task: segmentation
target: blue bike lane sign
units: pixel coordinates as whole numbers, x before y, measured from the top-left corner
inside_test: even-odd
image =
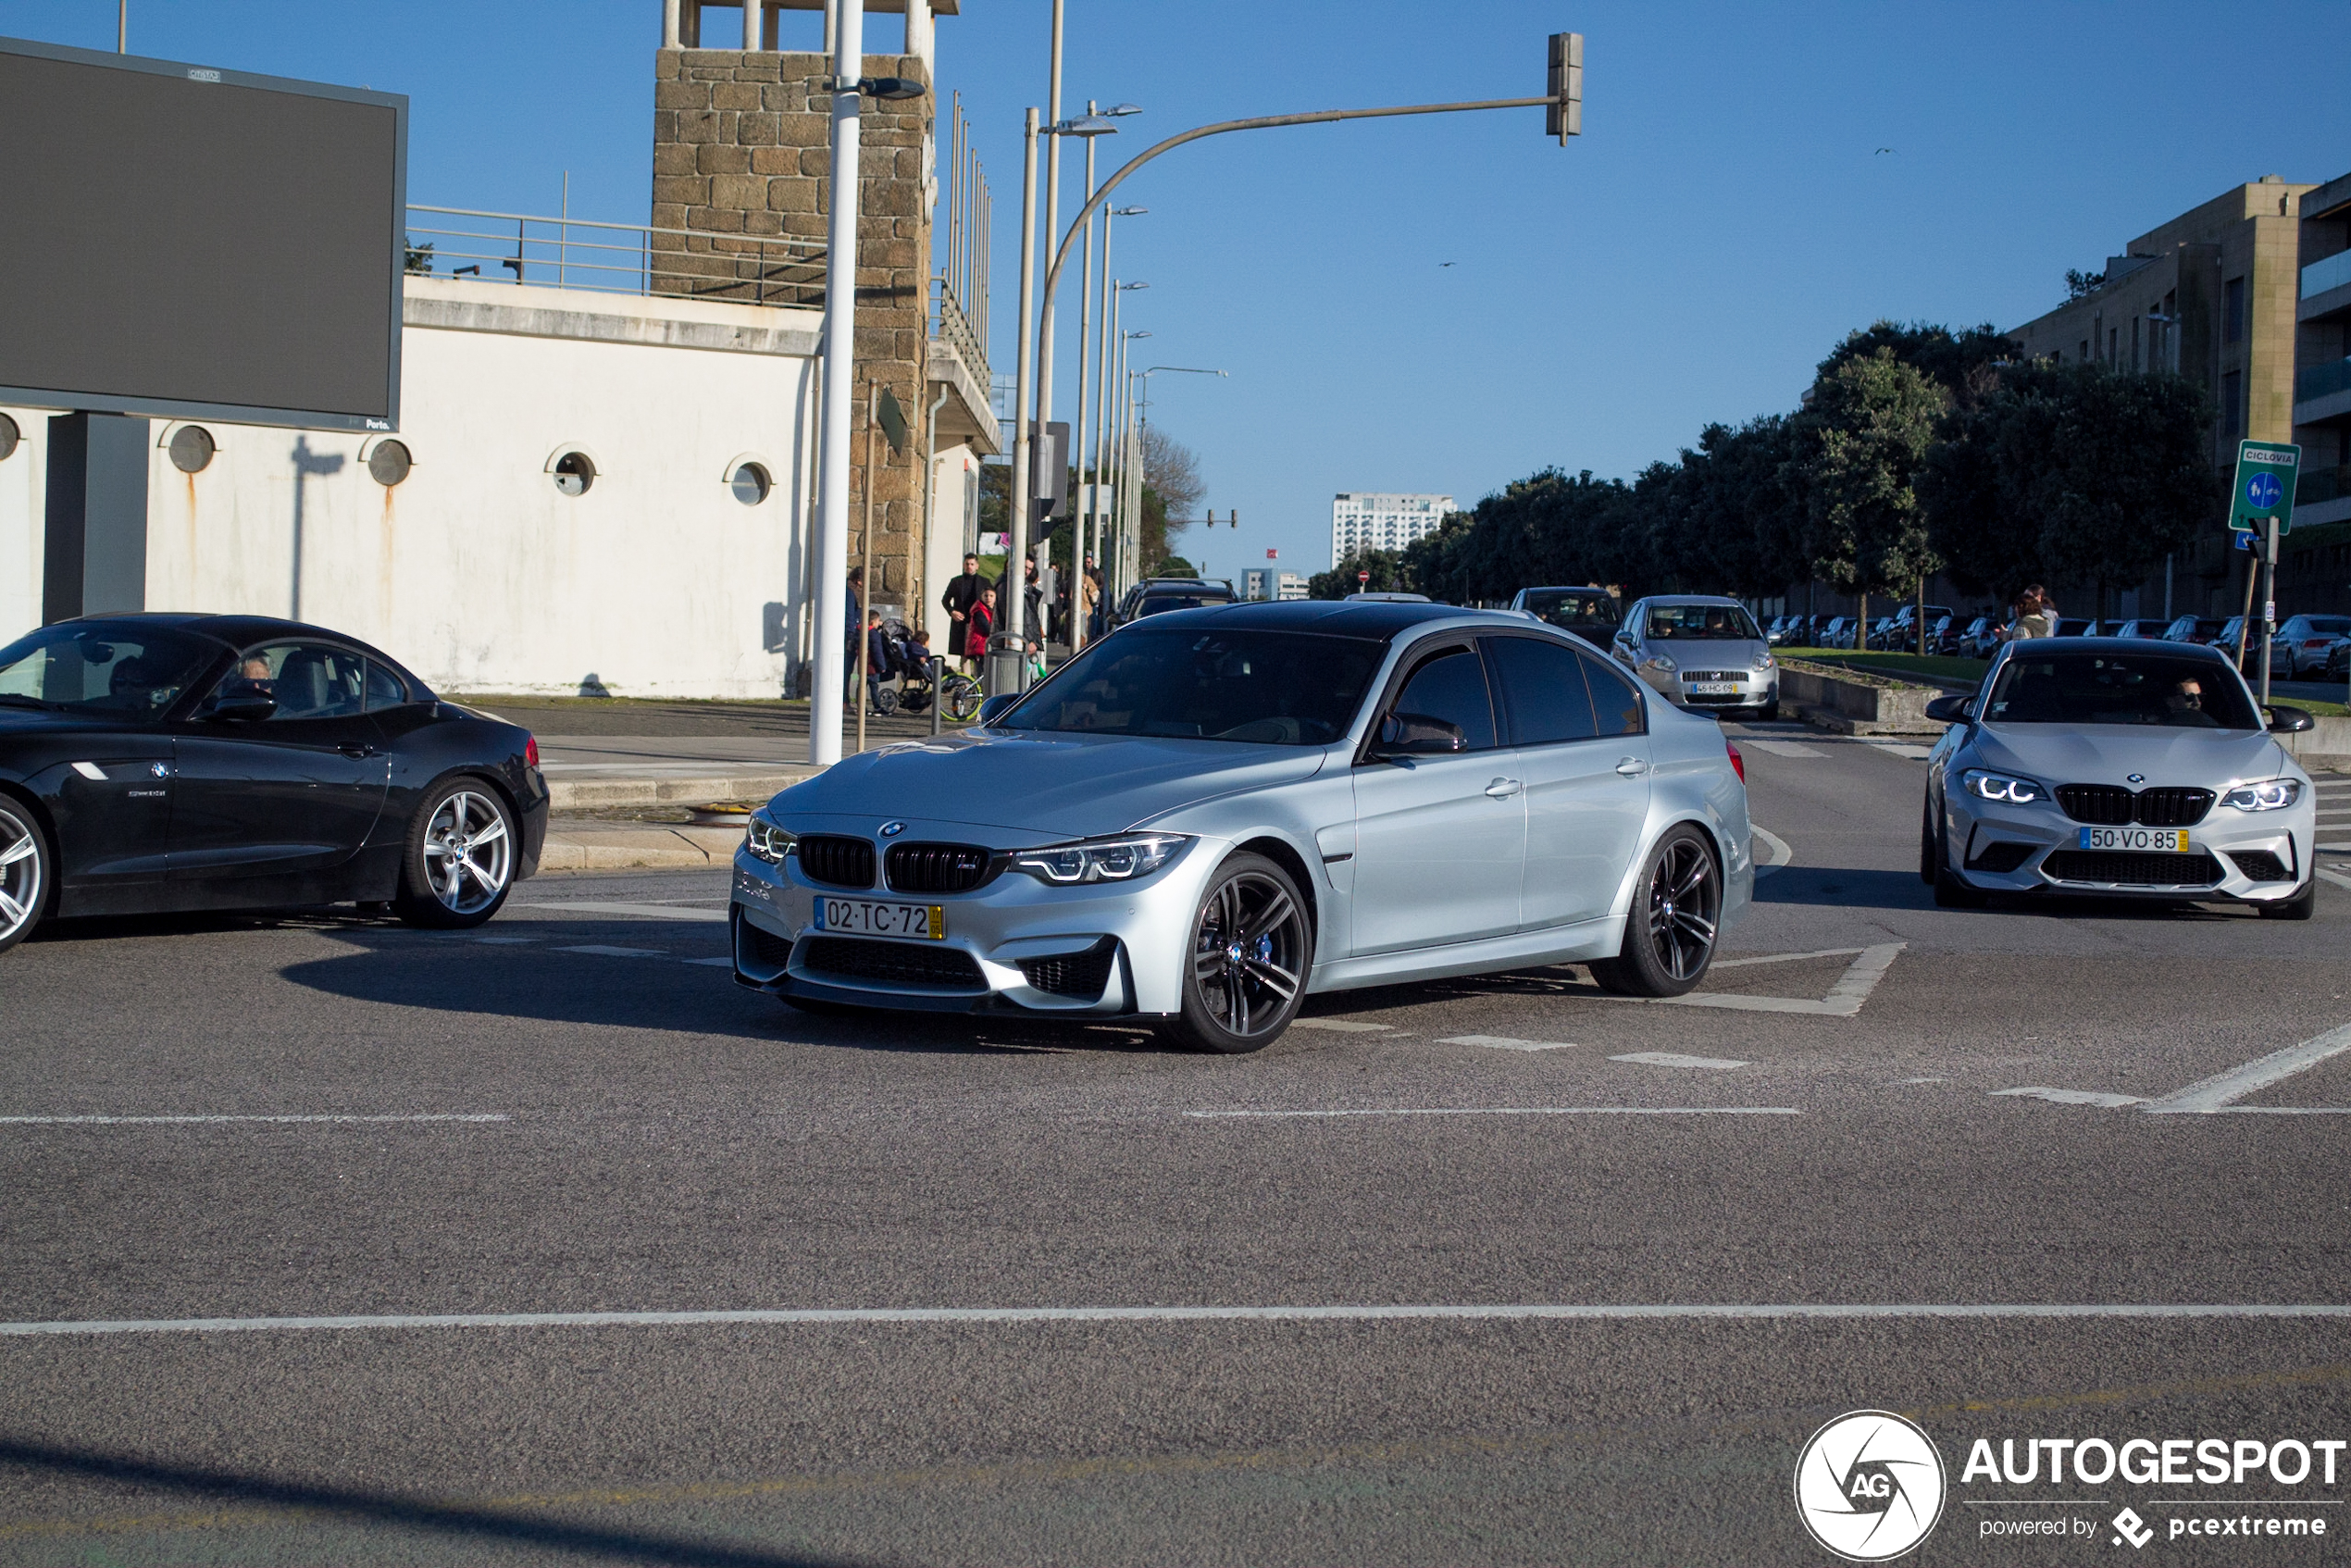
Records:
[[[2241,442],[2233,484],[2230,527],[2240,531],[2255,531],[2274,518],[2281,533],[2289,532],[2301,451],[2297,445],[2249,441]]]

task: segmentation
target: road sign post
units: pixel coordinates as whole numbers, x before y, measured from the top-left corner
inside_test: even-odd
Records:
[[[2279,539],[2290,529],[2301,451],[2295,444],[2241,441],[2233,483],[2230,525],[2233,529],[2264,534],[2261,554],[2263,622],[2260,701],[2267,705],[2270,692],[2272,648],[2276,623],[2274,586]],[[2251,623],[2249,615],[2242,635],[2249,635]]]

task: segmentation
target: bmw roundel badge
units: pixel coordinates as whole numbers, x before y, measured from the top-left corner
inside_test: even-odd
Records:
[[[883,825],[879,830],[879,836],[886,839],[897,836],[904,830],[905,825],[902,821],[892,821]]]
[[[2133,773],[2126,776],[2126,781],[2133,784],[2143,784],[2146,780],[2146,775],[2138,773]]]

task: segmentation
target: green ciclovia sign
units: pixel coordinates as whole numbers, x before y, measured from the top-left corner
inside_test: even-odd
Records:
[[[2298,445],[2250,441],[2241,441],[2233,483],[2230,527],[2240,531],[2257,531],[2274,519],[2281,534],[2290,530],[2300,454]]]

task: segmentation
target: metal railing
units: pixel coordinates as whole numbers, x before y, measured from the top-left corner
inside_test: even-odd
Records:
[[[929,335],[951,345],[981,385],[989,385],[989,374],[985,345],[957,301],[946,277],[935,276],[931,279]]]
[[[422,205],[408,206],[406,270],[411,276],[479,277],[484,280],[647,296],[682,297],[772,305],[822,305],[826,288],[825,241],[812,238],[725,233]]]
[[[2295,396],[2295,403],[2307,402],[2351,389],[2351,356],[2344,359],[2310,367],[2300,371],[2296,376]]]
[[[2306,299],[2351,283],[2351,249],[2302,268],[2300,275],[2300,298]]]

